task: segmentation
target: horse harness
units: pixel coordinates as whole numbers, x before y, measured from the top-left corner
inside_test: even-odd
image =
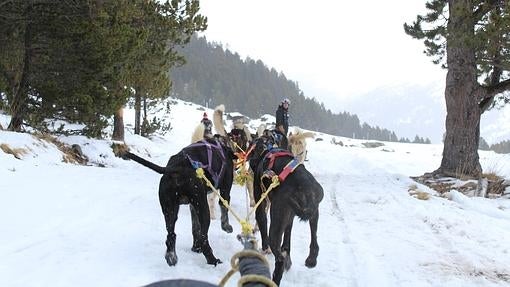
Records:
[[[221,177],[223,176],[226,163],[226,158],[222,147],[219,141],[215,140],[213,144],[205,140],[201,140],[186,147],[183,151],[186,157],[190,162],[194,169],[202,168],[208,172],[211,176],[213,180],[215,189],[217,188]],[[207,150],[207,162],[205,163],[193,159],[185,150],[195,147],[203,147],[205,146]],[[213,168],[212,158],[213,150],[219,151],[221,158],[221,168],[219,171]]]
[[[277,148],[269,149],[265,156],[264,155],[263,161],[268,161],[268,165],[266,169],[263,174],[263,177],[271,177],[277,175],[280,182],[284,182],[288,175],[294,171],[301,163],[298,159],[294,157],[292,153],[286,150]],[[284,156],[288,156],[292,157],[292,160],[288,162],[282,170],[278,175],[272,169],[274,165],[275,160],[279,157],[283,157]]]

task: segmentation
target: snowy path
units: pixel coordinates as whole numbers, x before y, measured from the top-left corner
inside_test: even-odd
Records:
[[[503,254],[509,253],[508,244],[499,245],[500,240],[510,235],[508,221],[497,216],[487,216],[484,209],[466,213],[465,208],[453,202],[435,198],[429,201],[420,201],[407,195],[407,187],[412,183],[408,178],[386,174],[375,174],[367,176],[345,175],[337,174],[317,177],[330,184],[324,188],[331,191],[323,209],[330,211],[321,213],[322,218],[333,215],[337,217],[336,226],[320,226],[321,231],[329,232],[335,230],[341,240],[340,251],[343,255],[338,260],[340,276],[346,286],[453,286],[457,284],[475,286],[505,286],[510,277],[506,265],[507,260],[496,260],[485,254],[479,248],[498,249]],[[484,234],[477,231],[470,232],[469,224],[484,226],[484,222],[493,228],[501,228],[498,233]],[[455,211],[445,216],[445,209]],[[330,225],[334,220],[326,220]]]
[[[177,252],[180,260],[176,267],[169,268],[163,260],[164,224],[157,197],[157,187],[159,176],[150,171],[130,163],[124,163],[118,168],[81,167],[65,165],[39,167],[15,161],[10,169],[2,169],[2,192],[10,200],[1,202],[1,233],[10,235],[0,237],[0,286],[68,286],[70,282],[80,281],[85,286],[139,286],[150,282],[167,278],[190,278],[218,282],[230,268],[229,259],[240,247],[234,235],[220,231],[218,219],[212,222],[210,232],[211,243],[215,254],[225,262],[217,267],[206,265],[203,256],[190,251],[191,239],[189,212],[187,206],[182,206],[177,226]],[[412,183],[407,177],[389,174],[378,169],[371,169],[367,175],[360,175],[356,169],[349,173],[329,173],[321,171],[314,173],[326,192],[321,207],[318,236],[320,249],[317,268],[309,269],[304,266],[310,240],[308,223],[295,221],[292,242],[293,267],[283,277],[282,286],[335,286],[338,281],[343,286],[486,286],[503,286],[508,280],[508,259],[492,258],[494,252],[508,255],[510,245],[502,243],[502,238],[510,238],[510,224],[505,213],[486,208],[434,198],[429,201],[419,201],[407,195],[407,186]],[[233,206],[241,215],[246,213],[246,197],[242,188],[234,186],[232,193]],[[486,228],[498,228],[497,232],[480,232],[476,229]],[[239,225],[232,219],[235,232],[240,230]],[[237,276],[230,281],[228,286],[235,286]],[[268,256],[272,268],[273,258]]]
[[[0,131],[0,142],[16,148],[27,147],[31,152],[20,160],[0,151],[0,286],[13,287],[66,286],[86,287],[139,286],[163,279],[186,278],[218,283],[230,269],[230,257],[242,247],[235,237],[240,231],[240,225],[231,217],[234,233],[229,235],[221,230],[219,220],[212,220],[209,235],[214,254],[224,262],[216,267],[207,265],[203,256],[190,251],[192,240],[188,206],[181,206],[176,228],[177,237],[176,248],[179,261],[176,267],[169,267],[164,260],[166,231],[157,193],[160,176],[140,165],[113,157],[109,141],[98,141],[77,137],[62,138],[69,143],[79,143],[91,160],[106,164],[107,168],[77,166],[61,163],[62,156],[55,147],[35,140],[29,135]],[[418,200],[408,195],[408,186],[414,183],[408,177],[433,170],[441,160],[441,146],[386,143],[379,149],[362,148],[361,141],[342,138],[343,147],[330,144],[331,137],[319,135],[324,141],[309,142],[309,160],[305,165],[323,186],[325,195],[320,207],[318,234],[320,249],[316,268],[308,269],[304,264],[310,244],[309,224],[295,219],[292,237],[292,268],[283,275],[282,286],[304,287],[313,286],[379,287],[392,286],[501,287],[510,285],[510,200],[500,199],[468,198],[455,193],[452,200],[434,197],[427,201]],[[136,152],[161,165],[165,164],[169,156],[188,143],[190,127],[183,121],[168,137],[155,137],[151,140],[127,134],[127,141]],[[505,176],[510,177],[509,155],[481,152],[481,162],[485,169],[496,165]],[[192,105],[175,105],[173,111],[175,119],[199,118],[203,112]],[[246,196],[243,188],[234,185],[232,192],[232,207],[242,215],[246,213]],[[237,286],[237,273],[226,286]],[[269,255],[270,268],[274,266],[273,256]]]

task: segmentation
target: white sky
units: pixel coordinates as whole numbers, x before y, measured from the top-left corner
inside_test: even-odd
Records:
[[[312,1],[290,0],[264,0],[250,1],[228,0],[216,0],[214,1],[201,1],[201,13],[208,17],[208,29],[203,33],[209,41],[221,42],[225,46],[244,57],[260,59],[267,65],[283,72],[290,79],[298,82],[306,97],[314,97],[331,108],[337,100],[346,100],[382,87],[393,87],[401,85],[426,84],[435,81],[441,86],[445,80],[440,67],[431,63],[431,59],[423,54],[424,47],[422,42],[404,34],[403,23],[411,23],[417,16],[425,11],[425,0],[402,0],[382,1],[378,0],[350,1],[318,0]]]

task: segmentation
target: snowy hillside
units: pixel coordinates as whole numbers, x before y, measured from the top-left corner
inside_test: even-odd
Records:
[[[164,259],[165,226],[158,199],[159,175],[141,165],[114,157],[109,140],[95,140],[77,136],[58,138],[61,142],[80,145],[90,164],[85,166],[61,162],[64,156],[52,143],[24,134],[0,131],[0,225],[0,286],[72,286],[81,287],[140,286],[163,279],[182,278],[198,279],[217,284],[230,269],[230,257],[242,247],[235,237],[241,226],[231,217],[234,233],[228,234],[221,230],[219,219],[210,223],[209,239],[215,255],[224,262],[216,267],[206,264],[204,257],[191,251],[192,240],[189,208],[182,205],[176,227],[178,264],[171,268]],[[428,200],[419,200],[409,194],[410,185],[417,184],[409,178],[438,168],[443,146],[393,143],[384,142],[382,146],[367,149],[362,141],[318,133],[316,139],[308,142],[308,160],[305,165],[323,186],[325,195],[320,207],[318,238],[320,249],[317,266],[313,269],[305,268],[304,262],[308,254],[309,224],[295,220],[292,236],[292,268],[283,275],[282,286],[510,286],[510,199],[470,198],[453,191],[450,200],[434,195]],[[169,157],[190,143],[191,133],[202,117],[204,107],[176,100],[165,117],[173,127],[168,133],[148,139],[132,134],[134,111],[125,111],[126,143],[132,151],[161,165],[165,165]],[[510,156],[480,151],[480,158],[484,170],[510,178]],[[232,207],[242,215],[247,211],[247,198],[244,188],[235,185],[232,190]],[[5,127],[8,122],[8,116],[0,115],[0,123]],[[255,120],[249,123],[254,132],[261,121]],[[418,184],[420,190],[436,195],[434,191]],[[237,286],[237,274],[226,286]],[[17,152],[19,159],[6,152],[7,148]],[[273,255],[267,255],[273,269]],[[335,142],[342,141],[343,145],[332,144],[333,137]],[[205,109],[211,118],[213,110]]]

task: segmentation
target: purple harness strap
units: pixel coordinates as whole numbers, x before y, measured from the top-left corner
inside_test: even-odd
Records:
[[[195,169],[201,168],[206,169],[213,179],[215,188],[218,188],[219,181],[222,176],[224,172],[225,164],[225,160],[226,158],[220,143],[216,139],[214,145],[205,140],[200,141],[192,144],[183,149],[184,151],[189,148],[196,147],[201,147],[205,146],[207,150],[207,165],[197,160],[193,160],[187,152],[185,152],[186,157],[187,157],[191,164]],[[219,172],[216,172],[212,167],[212,156],[213,148],[219,151],[222,159],[221,164],[221,168]]]

